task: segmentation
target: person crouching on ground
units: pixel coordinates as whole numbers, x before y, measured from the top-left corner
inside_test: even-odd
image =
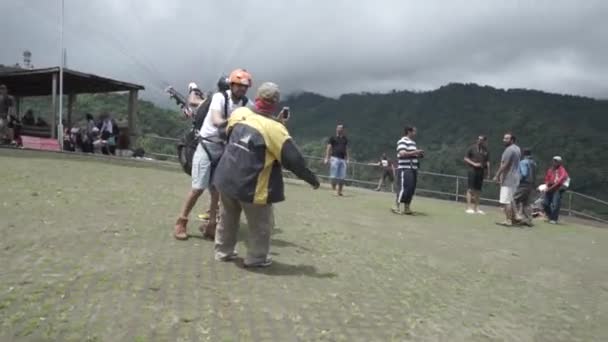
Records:
[[[237,255],[235,249],[240,221],[240,215],[243,210],[248,221],[249,234],[247,248],[247,255],[244,261],[244,267],[265,267],[271,264],[269,253],[271,231],[274,225],[273,204],[285,200],[282,173],[282,166],[317,189],[320,184],[315,174],[306,167],[306,162],[293,141],[284,125],[271,117],[280,99],[279,87],[275,84],[268,82],[261,85],[257,92],[254,109],[245,107],[235,110],[229,119],[227,127],[228,143],[217,168],[213,183],[220,193],[221,205],[220,219],[215,236],[215,259],[219,261],[230,261],[235,259]]]

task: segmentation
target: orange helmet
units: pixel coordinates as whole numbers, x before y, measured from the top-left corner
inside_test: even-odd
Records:
[[[244,85],[250,87],[252,84],[252,79],[251,74],[244,69],[237,69],[233,71],[232,71],[229,77],[229,83],[232,84],[237,84]]]

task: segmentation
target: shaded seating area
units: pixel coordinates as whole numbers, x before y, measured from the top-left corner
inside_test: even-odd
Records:
[[[21,137],[29,137],[53,139],[57,139],[57,126],[59,122],[59,67],[55,67],[40,69],[21,69],[0,67],[0,84],[5,84],[9,90],[9,94],[16,99],[16,111],[20,119],[23,115],[21,104],[23,98],[34,97],[51,96],[51,118],[47,125],[22,125],[21,132]],[[117,80],[63,68],[63,93],[67,98],[67,112],[63,112],[63,119],[67,127],[71,127],[73,108],[79,94],[87,94],[121,92],[128,92],[129,96],[128,101],[126,131],[129,135],[121,139],[122,147],[130,147],[130,135],[136,134],[138,93],[146,88],[141,85]]]

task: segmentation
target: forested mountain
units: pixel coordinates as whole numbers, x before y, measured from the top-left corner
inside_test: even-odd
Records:
[[[405,125],[415,125],[418,129],[417,143],[426,153],[422,169],[430,171],[454,174],[464,174],[463,157],[465,149],[482,133],[489,137],[493,168],[498,164],[502,148],[502,136],[505,131],[512,131],[518,138],[518,144],[523,147],[531,147],[544,172],[553,155],[562,155],[573,180],[572,185],[575,190],[605,198],[608,190],[608,101],[574,96],[551,94],[533,90],[517,89],[504,90],[470,84],[450,84],[436,90],[427,92],[395,91],[385,94],[364,93],[343,95],[336,99],[312,93],[302,93],[286,97],[286,104],[292,108],[292,118],[289,123],[291,133],[306,153],[321,156],[328,136],[333,134],[337,123],[345,123],[352,148],[353,159],[364,161],[377,160],[383,151],[393,157],[396,142],[401,135]],[[162,109],[147,101],[139,101],[139,127],[143,133],[176,138],[188,125],[177,110]],[[103,111],[109,111],[122,118],[127,109],[127,97],[122,95],[80,95],[74,110],[76,120],[88,112],[98,114]],[[161,144],[147,138],[138,142],[149,150],[162,149],[164,153],[174,153],[173,144]],[[26,101],[24,108],[32,107],[38,111],[48,112],[48,106],[42,99]]]

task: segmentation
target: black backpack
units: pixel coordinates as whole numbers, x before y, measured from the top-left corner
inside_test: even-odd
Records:
[[[212,97],[210,96],[198,107],[194,117],[192,126],[180,140],[177,144],[177,154],[179,162],[183,170],[186,174],[191,175],[193,156],[200,142],[200,137],[199,133],[209,109],[211,103]],[[229,100],[227,92],[224,91],[220,93],[225,97],[224,112],[224,118],[227,118],[228,108],[228,100]],[[243,97],[242,101],[244,107],[248,102],[248,97]]]

